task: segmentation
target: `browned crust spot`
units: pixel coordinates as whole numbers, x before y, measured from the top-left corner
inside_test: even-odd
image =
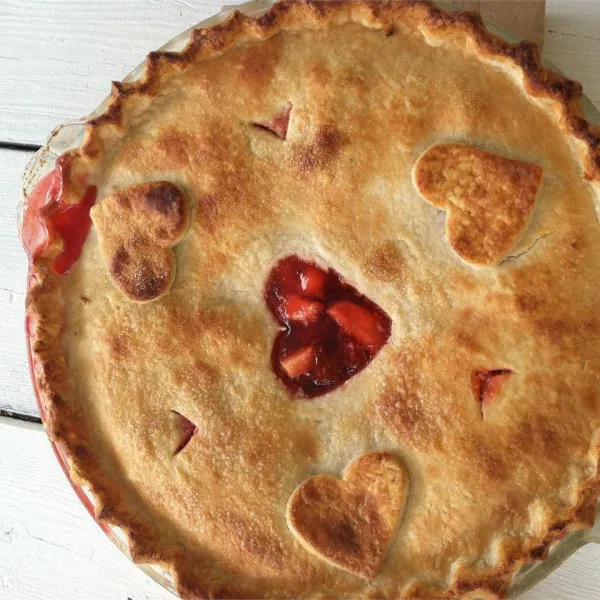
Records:
[[[468,40],[480,56],[514,65],[523,75],[525,91],[533,97],[552,101],[563,132],[581,142],[579,149],[584,176],[593,183],[600,182],[600,131],[583,118],[581,85],[543,67],[538,46],[528,42],[513,45],[487,32],[479,15],[462,12],[447,13],[428,3],[411,1],[381,1],[295,2],[290,0],[277,4],[259,18],[253,20],[236,11],[223,23],[209,29],[195,31],[188,45],[181,53],[153,52],[148,57],[145,71],[139,80],[126,83],[114,82],[106,112],[86,123],[86,134],[81,147],[63,154],[65,200],[74,202],[81,197],[85,184],[77,176],[87,173],[101,158],[103,148],[113,142],[128,125],[124,118],[126,104],[147,102],[158,93],[162,81],[197,61],[207,59],[249,39],[265,39],[289,27],[319,28],[333,22],[354,21],[390,34],[397,24],[439,36],[447,35]],[[118,526],[127,534],[134,561],[158,563],[173,573],[181,596],[188,598],[225,597],[245,597],[246,586],[241,580],[234,583],[209,579],[197,568],[204,558],[159,539],[154,526],[145,516],[130,511],[121,490],[87,449],[90,435],[72,403],[67,400],[71,392],[63,347],[59,342],[62,325],[62,289],[59,278],[50,270],[51,255],[44,254],[33,262],[27,298],[27,313],[35,320],[30,342],[35,369],[34,376],[40,399],[47,411],[46,423],[49,434],[66,452],[76,481],[87,485],[95,499],[97,518],[111,525]],[[512,576],[524,562],[540,558],[539,548],[546,548],[562,534],[550,520],[545,525],[548,534],[543,537],[530,536],[516,543],[513,550],[504,552],[498,565],[477,570],[457,569],[451,582],[444,590],[419,581],[404,591],[404,596],[457,598],[468,590],[496,598],[504,595]],[[577,506],[561,512],[560,521],[575,529],[591,526],[600,488],[600,473],[579,487]],[[600,455],[600,447],[590,448],[594,456]]]
[[[330,123],[319,128],[312,142],[298,147],[295,152],[294,159],[296,166],[300,172],[310,172],[325,169],[339,154],[343,146],[346,142],[345,138],[335,126]]]
[[[145,302],[155,300],[168,293],[175,277],[175,263],[171,247],[183,238],[188,226],[189,208],[185,194],[170,182],[159,181],[133,186],[120,191],[93,207],[91,216],[97,231],[100,247],[111,278],[118,288],[130,299],[137,302]]]

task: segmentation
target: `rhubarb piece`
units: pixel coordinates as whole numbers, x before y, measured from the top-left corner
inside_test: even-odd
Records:
[[[55,230],[63,241],[63,248],[53,262],[53,270],[59,274],[64,274],[70,270],[81,254],[85,242],[91,228],[92,222],[90,215],[90,211],[95,204],[97,191],[95,186],[89,186],[78,204],[60,206],[50,215]]]
[[[385,325],[381,321],[380,317],[375,313],[352,302],[346,301],[341,301],[328,308],[327,312],[346,333],[363,345],[379,349],[386,342],[388,335]]]
[[[362,361],[362,357],[365,350],[354,340],[350,338],[340,344],[340,354],[343,362],[347,369],[352,370]]]
[[[62,242],[62,249],[53,261],[52,267],[55,272],[62,275],[68,272],[79,258],[91,227],[90,211],[96,200],[96,186],[88,186],[82,198],[76,204],[66,204],[62,202],[62,184],[63,176],[60,158],[54,171],[42,177],[27,199],[21,232],[21,240],[30,258],[35,261],[58,236]]]
[[[325,293],[325,289],[329,282],[335,286],[336,275],[324,270],[313,264],[294,256],[290,256],[280,261],[272,271],[266,285],[265,297],[269,307],[274,314],[278,314],[279,319],[287,322],[289,313],[287,307],[288,300],[293,296],[308,301],[322,301]],[[311,309],[316,311],[318,307]],[[292,304],[297,301],[293,300]]]
[[[23,217],[23,223],[21,231],[21,238],[24,248],[32,259],[37,258],[47,247],[49,243],[53,238],[53,232],[48,228],[52,226],[44,216],[44,211],[57,203],[60,189],[60,172],[58,168],[42,177],[28,197]]]
[[[288,375],[292,379],[310,371],[313,367],[315,363],[315,353],[312,347],[308,346],[297,351],[281,359],[281,366]]]
[[[323,270],[315,266],[307,265],[300,271],[300,283],[303,294],[310,297],[318,298],[322,298],[325,290],[326,274]]]
[[[292,294],[287,299],[285,305],[285,310],[286,316],[289,321],[305,323],[311,323],[317,320],[322,313],[324,307],[322,303],[303,298],[298,295]]]

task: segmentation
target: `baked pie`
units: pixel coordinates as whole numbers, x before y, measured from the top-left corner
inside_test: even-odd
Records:
[[[172,572],[182,598],[235,597],[503,598],[520,565],[543,557],[566,532],[592,525],[599,491],[600,365],[599,220],[600,134],[581,117],[581,86],[543,68],[534,44],[511,45],[487,32],[478,15],[445,12],[425,2],[281,2],[255,20],[236,12],[220,26],[195,31],[183,52],[151,53],[140,81],[114,84],[107,111],[89,121],[82,146],[65,153],[28,199],[22,236],[32,258],[26,313],[36,385],[47,414],[47,431],[68,455],[73,478],[93,492],[97,519],[125,530],[135,561],[155,563]]]

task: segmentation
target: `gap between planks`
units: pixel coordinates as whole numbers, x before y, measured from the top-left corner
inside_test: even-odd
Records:
[[[40,417],[37,417],[33,415],[27,414],[6,410],[0,408],[0,417],[7,419],[12,419],[29,423],[33,423],[41,425],[42,421]]]
[[[8,141],[0,141],[0,149],[16,151],[29,152],[35,152],[41,148],[41,145],[37,144],[29,143],[23,143]]]

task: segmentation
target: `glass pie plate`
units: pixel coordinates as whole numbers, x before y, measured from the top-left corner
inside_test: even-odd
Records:
[[[104,112],[108,102],[108,98],[86,117],[65,123],[55,128],[45,143],[32,158],[25,171],[23,178],[23,188],[24,198],[20,208],[21,218],[29,196],[42,177],[54,169],[56,159],[66,151],[80,145],[85,131],[84,125],[86,120]],[[516,575],[510,588],[508,598],[515,599],[546,577],[582,546],[591,542],[600,543],[600,510],[599,508],[594,527],[588,530],[569,533],[552,547],[546,560],[540,562],[524,565]],[[51,441],[51,445],[62,468],[74,491],[97,524],[121,551],[131,559],[126,536],[118,527],[113,527],[95,519],[94,500],[90,493],[71,479],[67,459],[60,445]],[[227,6],[218,14],[185,31],[165,44],[160,50],[171,51],[180,51],[186,46],[194,29],[210,27],[222,22],[236,9],[248,15],[257,16],[261,14],[274,4],[275,0],[255,0],[233,7]],[[140,568],[166,589],[176,595],[175,584],[169,572],[154,565],[138,564]],[[34,385],[36,398],[42,421],[46,422],[46,411],[35,386],[34,371],[36,367],[33,361],[30,345],[28,344],[29,363]],[[600,113],[588,99],[584,97],[584,113],[588,120],[600,125]],[[514,35],[490,22],[485,22],[488,29],[512,43],[520,41]],[[132,81],[140,77],[145,67],[144,61],[123,80]],[[544,60],[545,64],[554,71],[561,72],[550,61]],[[444,8],[452,10],[445,2],[437,2]]]

